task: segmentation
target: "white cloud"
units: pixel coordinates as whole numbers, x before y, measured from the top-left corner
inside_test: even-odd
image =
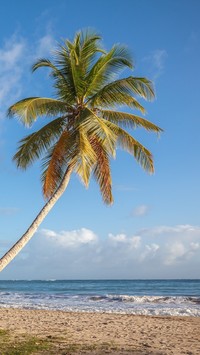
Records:
[[[12,44],[8,46],[11,48],[4,48],[0,50],[0,72],[3,73],[7,71],[9,71],[14,68],[14,67],[17,63],[21,57],[23,52],[24,46],[24,44],[22,43],[10,43]]]
[[[136,209],[135,207],[132,213],[132,215],[138,217],[145,216],[147,214],[149,210],[149,206],[145,205],[139,205],[141,206],[137,206]]]
[[[140,256],[140,261],[144,261],[146,258],[150,258],[151,259],[155,258],[156,254],[159,249],[160,248],[158,244],[153,243],[149,245],[145,245],[144,248],[144,252],[143,250]]]
[[[110,241],[115,242],[127,242],[127,238],[125,234],[122,234],[114,235],[110,233],[109,232],[109,236],[108,236],[110,240]]]
[[[51,51],[55,46],[55,42],[51,34],[46,34],[37,40],[33,42],[29,42],[24,38],[21,37],[14,34],[9,38],[5,41],[4,45],[0,49],[0,118],[4,118],[6,114],[7,109],[11,104],[19,99],[22,95],[26,96],[26,93],[28,89],[27,84],[30,80],[31,74],[30,68],[34,61],[39,58],[46,56],[49,57]],[[32,94],[34,94],[34,90],[32,88]]]
[[[189,225],[179,225],[175,226],[159,226],[139,231],[135,234],[130,236],[125,233],[119,233],[117,234],[109,233],[107,237],[101,238],[92,230],[85,228],[69,231],[63,231],[59,232],[47,229],[40,230],[32,240],[16,259],[1,273],[1,277],[6,278],[120,278],[198,278],[200,266],[200,227]],[[5,251],[5,244],[0,244],[0,248]]]
[[[114,245],[120,244],[123,243],[127,245],[129,246],[127,247],[135,248],[135,249],[139,248],[140,244],[141,238],[138,236],[129,237],[122,233],[122,234],[113,235],[112,233],[109,233],[108,237],[108,241]]]
[[[16,36],[12,36],[10,39],[9,38],[1,49],[0,47],[0,98],[1,118],[3,115],[5,104],[7,109],[8,105],[20,95],[21,89],[20,81],[22,76],[23,67],[22,65],[23,61],[23,57],[25,53],[25,43],[24,39],[20,38],[16,38]]]
[[[44,229],[40,231],[41,235],[46,237],[48,242],[49,241],[56,246],[60,246],[64,248],[74,247],[78,247],[82,244],[88,244],[97,242],[98,239],[94,232],[91,231],[91,230],[84,228],[79,229],[81,230],[63,231],[59,232],[61,233],[57,233],[53,231]]]
[[[186,256],[187,250],[183,243],[179,242],[180,241],[176,241],[174,242],[168,246],[168,252],[164,261],[166,265],[170,265],[180,261],[182,257]]]
[[[49,57],[49,56],[52,52],[52,49],[55,49],[56,43],[54,37],[50,34],[46,34],[37,41],[36,45],[36,49],[34,53],[34,57],[38,58]]]
[[[200,227],[198,226],[194,226],[187,224],[183,225],[171,226],[157,226],[150,229],[144,229],[140,232],[143,236],[147,235],[148,237],[149,233],[151,233],[151,237],[154,236],[173,235],[175,234],[187,236],[187,235],[190,237],[195,235],[199,236],[200,234]]]
[[[198,250],[200,248],[200,244],[199,243],[195,243],[191,242],[190,246],[191,244],[191,250]]]
[[[20,80],[21,78],[21,71],[19,67],[16,67],[13,71],[11,70],[7,73],[0,75],[0,104],[2,109],[2,106],[5,107],[5,103],[6,101],[6,106],[9,105],[20,96],[21,90]]]
[[[165,65],[165,62],[168,55],[165,49],[157,49],[153,51],[147,56],[143,59],[146,63],[147,61],[148,66],[150,69],[150,73],[151,77],[154,81],[163,74]]]
[[[25,44],[23,40],[21,39],[17,39],[14,37],[12,38],[6,43],[5,43],[4,47],[0,49],[0,70],[1,74],[3,72],[9,71],[15,67],[19,62],[22,56],[24,50]]]

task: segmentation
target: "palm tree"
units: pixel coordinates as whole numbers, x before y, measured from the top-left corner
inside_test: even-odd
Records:
[[[150,173],[154,171],[152,154],[140,143],[129,134],[125,129],[134,129],[139,126],[147,130],[159,133],[161,129],[156,125],[141,117],[132,113],[117,111],[120,106],[131,109],[136,109],[145,114],[145,108],[138,102],[137,98],[143,98],[149,100],[154,99],[154,90],[151,82],[145,78],[129,76],[124,78],[118,77],[123,69],[133,69],[133,61],[129,52],[125,46],[115,45],[108,51],[103,50],[101,44],[102,38],[96,33],[89,31],[81,31],[76,34],[73,42],[67,40],[55,50],[53,60],[43,59],[38,60],[33,66],[33,71],[43,67],[49,68],[55,92],[55,98],[32,97],[21,100],[10,107],[8,111],[9,116],[17,116],[25,126],[30,127],[38,117],[46,116],[50,119],[45,126],[22,139],[14,159],[19,168],[25,169],[37,159],[42,158],[43,164],[42,181],[44,197],[48,200],[26,232],[0,260],[0,271],[12,260],[30,239],[50,210],[66,189],[72,173],[76,173],[87,187],[90,179],[93,175],[99,185],[103,200],[107,205],[113,202],[110,166],[110,158],[115,157],[116,148],[120,147],[131,153],[141,166]]]

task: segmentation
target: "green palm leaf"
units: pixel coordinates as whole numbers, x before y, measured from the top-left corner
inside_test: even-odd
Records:
[[[86,80],[87,80],[88,84],[88,88],[85,95],[89,96],[93,95],[104,86],[113,79],[113,78],[118,72],[126,67],[133,68],[133,62],[129,52],[126,47],[117,45],[115,45],[109,52],[104,55],[102,55],[99,59],[94,65],[89,74]]]
[[[49,98],[31,97],[32,98],[27,98],[19,101],[10,107],[8,111],[8,116],[12,117],[13,116],[17,116],[20,120],[25,126],[30,127],[35,120],[36,120],[38,116],[54,116],[60,114],[65,113],[68,108],[67,104],[59,100],[57,100]]]
[[[43,160],[43,170],[42,177],[43,191],[44,195],[46,198],[50,198],[51,196],[57,188],[62,180],[64,172],[64,168],[65,170],[67,166],[67,161],[66,157],[68,153],[68,148],[70,139],[70,135],[69,132],[64,131],[61,135],[57,142],[48,150],[48,154],[46,156]]]
[[[153,158],[151,152],[148,150],[128,133],[120,127],[115,124],[110,122],[103,119],[102,119],[118,137],[117,141],[117,145],[121,146],[120,147],[128,152],[134,156],[137,161],[142,167],[145,170],[150,173],[153,173],[154,171]]]
[[[115,148],[117,139],[117,135],[110,128],[95,112],[88,108],[85,108],[83,117],[79,122],[80,127],[84,127],[85,131],[86,130],[89,137],[94,137],[92,136],[98,137],[99,142],[101,142],[101,144],[107,151],[110,156],[115,157]]]
[[[54,120],[43,127],[39,130],[27,136],[20,141],[20,145],[16,154],[15,154],[13,159],[15,160],[18,167],[25,169],[33,163],[36,159],[40,158],[43,152],[49,148],[55,140],[59,137],[63,130],[65,118],[61,117]]]
[[[107,106],[112,106],[124,104],[134,108],[138,109],[142,112],[145,112],[144,107],[137,102],[137,100],[132,96],[135,95],[151,100],[154,98],[154,92],[153,87],[151,81],[144,78],[139,78],[129,77],[127,78],[119,79],[105,86],[89,99],[89,101],[92,107],[96,106],[100,106],[105,104]]]
[[[59,70],[64,77],[67,78],[69,85],[71,88],[74,99],[77,103],[78,93],[79,95],[79,89],[83,84],[80,77],[79,69],[78,65],[76,66],[77,61],[75,53],[73,48],[69,48],[69,41],[65,41],[65,45],[60,46],[55,52],[55,61],[56,65],[59,69]]]
[[[134,156],[137,162],[141,165],[143,169],[150,173],[154,173],[154,170],[153,157],[150,151],[147,149],[140,143],[125,131],[120,128],[118,128],[118,135],[119,133],[118,140],[118,144],[125,150]]]
[[[101,109],[101,108],[105,107],[106,108],[114,108],[117,106],[128,106],[128,107],[140,110],[143,114],[145,113],[145,109],[144,108],[133,96],[129,94],[127,90],[116,83],[114,82],[113,84],[109,84],[101,90],[91,98],[88,101],[92,108],[96,107]]]
[[[120,124],[124,127],[136,129],[137,127],[141,127],[147,130],[148,131],[153,131],[157,133],[163,132],[162,131],[162,129],[156,125],[149,121],[139,116],[131,114],[124,112],[109,110],[102,110],[101,109],[100,114],[102,114],[102,117],[116,124]]]
[[[82,73],[83,77],[86,77],[96,57],[97,53],[106,53],[101,47],[100,43],[101,38],[102,37],[95,33],[93,33],[87,30],[85,33],[81,33],[80,36],[80,46],[81,48],[79,62],[82,67]]]
[[[97,160],[97,161],[93,169],[93,173],[96,180],[100,188],[101,193],[103,198],[103,200],[106,204],[110,204],[113,203],[112,188],[112,182],[110,168],[109,156],[106,150],[107,149],[102,146],[101,142],[99,142],[97,137],[92,137],[90,141],[92,147],[96,154]]]
[[[154,89],[153,87],[153,83],[149,80],[145,78],[134,77],[130,76],[130,77],[124,79],[124,80],[122,78],[122,83],[124,81],[124,85],[127,85],[127,89],[128,88],[135,94],[147,100],[153,100],[155,97]]]
[[[72,161],[75,166],[74,170],[79,176],[86,187],[88,186],[91,173],[93,167],[96,161],[96,156],[95,151],[94,151],[87,134],[83,127],[79,128],[79,132],[77,135],[77,151],[75,151],[75,153],[74,157]]]
[[[68,62],[64,63],[65,67],[65,71],[63,74],[63,68],[61,71],[58,66],[54,65],[50,60],[46,59],[42,58],[44,59],[39,59],[32,67],[32,71],[34,72],[35,71],[39,68],[44,67],[50,68],[51,70],[50,74],[54,80],[54,86],[56,90],[56,95],[62,100],[66,100],[69,106],[70,105],[74,104],[75,98],[75,91],[74,84],[72,79],[71,70],[69,67]],[[59,62],[59,56],[60,50],[58,49],[55,53],[55,61],[58,60]]]

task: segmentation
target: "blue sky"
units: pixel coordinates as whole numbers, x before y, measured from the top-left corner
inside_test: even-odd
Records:
[[[100,194],[95,182],[91,181],[89,189],[85,189],[74,175],[65,194],[42,224],[35,236],[19,255],[0,275],[0,279],[49,278],[200,278],[200,222],[199,218],[200,204],[200,166],[199,161],[200,141],[199,137],[200,125],[199,87],[200,69],[200,26],[199,22],[200,2],[196,0],[170,0],[166,1],[154,0],[113,0],[97,2],[91,0],[63,1],[48,0],[30,2],[23,0],[7,0],[0,3],[0,180],[0,249],[1,255],[24,233],[44,203],[41,191],[39,162],[25,172],[17,170],[12,160],[19,140],[30,132],[17,122],[6,118],[6,111],[10,105],[22,98],[30,96],[52,96],[51,83],[46,71],[41,70],[31,75],[30,67],[37,58],[50,56],[51,51],[60,40],[72,37],[77,30],[88,27],[94,28],[102,35],[105,48],[108,49],[115,43],[127,44],[135,59],[135,76],[145,76],[154,81],[156,89],[156,100],[152,103],[144,103],[148,113],[145,117],[165,129],[160,137],[141,130],[133,132],[134,136],[153,152],[156,173],[151,177],[143,171],[128,154],[118,151],[116,159],[112,164],[113,189],[115,202],[112,207],[105,206],[102,202]]]

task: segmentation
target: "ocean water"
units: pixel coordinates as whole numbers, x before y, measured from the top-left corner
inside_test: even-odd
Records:
[[[45,280],[47,281],[37,280],[23,281],[17,280],[9,281],[0,281],[0,307],[8,307],[32,309],[60,310],[78,312],[97,312],[122,313],[142,315],[162,315],[185,316],[200,316],[200,280],[84,280]]]

